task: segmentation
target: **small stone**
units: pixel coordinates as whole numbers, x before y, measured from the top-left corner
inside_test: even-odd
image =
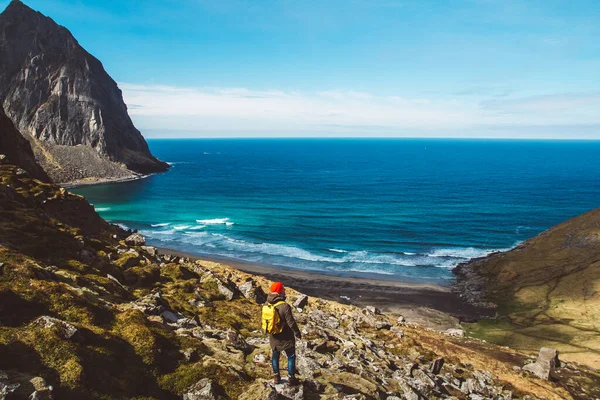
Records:
[[[141,246],[145,245],[146,241],[146,240],[143,235],[142,235],[138,233],[134,233],[125,239],[125,243],[130,246]]]
[[[446,334],[446,335],[460,337],[464,337],[465,335],[465,331],[461,329],[454,328],[450,328],[443,332]]]
[[[399,316],[397,320],[397,323],[400,324],[404,324],[405,322],[405,317],[403,316]]]
[[[266,362],[266,356],[263,354],[256,354],[253,359],[255,363],[257,363],[261,364]]]

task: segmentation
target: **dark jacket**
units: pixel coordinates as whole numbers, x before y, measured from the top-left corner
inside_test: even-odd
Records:
[[[292,308],[288,303],[277,305],[275,308],[284,324],[283,331],[278,334],[269,334],[269,340],[271,348],[279,351],[283,351],[295,347],[295,337],[301,338],[301,333],[293,316]],[[267,298],[267,303],[274,304],[280,301],[284,301],[286,299],[277,293],[270,293]]]

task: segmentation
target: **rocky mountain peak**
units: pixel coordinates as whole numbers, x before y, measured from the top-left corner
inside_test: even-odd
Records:
[[[105,70],[101,62],[85,50],[65,27],[60,26],[50,18],[32,9],[20,1],[12,1],[0,16],[0,82],[0,102],[18,130],[30,141],[39,162],[55,182],[67,182],[93,178],[119,178],[126,174],[160,172],[168,170],[168,165],[153,157],[143,137],[133,124],[128,114],[121,92],[116,83]],[[83,144],[90,152],[72,148]]]

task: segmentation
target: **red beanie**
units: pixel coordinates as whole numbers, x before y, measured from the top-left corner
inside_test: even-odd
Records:
[[[270,292],[272,293],[276,293],[280,294],[283,288],[283,284],[280,282],[275,282],[271,284],[270,288]]]

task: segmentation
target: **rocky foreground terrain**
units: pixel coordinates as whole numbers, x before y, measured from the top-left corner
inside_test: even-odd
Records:
[[[260,305],[270,282],[220,264],[159,254],[140,237],[103,221],[84,198],[68,193],[65,189],[30,178],[26,172],[10,163],[0,165],[0,399],[189,399],[436,399],[600,399],[600,376],[597,371],[575,363],[559,361],[551,348],[528,354],[462,336],[462,331],[437,332],[406,323],[402,316],[383,314],[373,307],[362,308],[305,296],[291,289],[288,294],[304,336],[299,343],[297,364],[302,385],[294,389],[272,384],[268,340],[260,331]]]
[[[42,14],[33,10],[18,0],[12,0],[0,17],[0,105],[17,128],[31,143],[38,162],[55,183],[87,183],[96,180],[135,178],[139,175],[165,171],[170,167],[152,155],[144,138],[131,121],[120,90],[99,61],[80,46],[78,42],[68,30]]]
[[[508,252],[499,253],[461,265],[455,271],[457,278],[456,291],[473,304],[495,308],[496,318],[482,320],[469,326],[472,333],[478,337],[517,349],[531,351],[542,346],[551,346],[560,350],[564,359],[581,362],[600,369],[600,209],[596,209],[558,225],[527,241]]]

